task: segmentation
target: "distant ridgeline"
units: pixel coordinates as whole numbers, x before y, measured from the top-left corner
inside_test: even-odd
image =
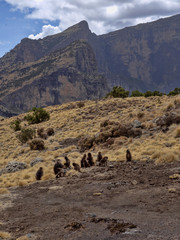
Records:
[[[161,19],[157,21],[126,28],[102,35],[98,36],[91,32],[86,21],[83,21],[67,29],[64,32],[37,40],[33,40],[26,38],[12,50],[0,59],[0,115],[8,116],[25,112],[34,107],[43,107],[73,101],[88,99],[98,99],[104,97],[115,86],[120,86],[131,92],[135,90],[140,92],[155,91],[168,93],[174,89],[180,87],[180,63],[179,59],[180,53],[180,14],[167,18]]]

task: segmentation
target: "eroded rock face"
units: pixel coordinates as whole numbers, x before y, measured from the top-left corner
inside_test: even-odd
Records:
[[[10,90],[8,94],[6,92],[8,86],[1,86],[0,91],[0,95],[1,101],[9,110],[18,114],[24,112],[26,112],[34,107],[42,107],[61,104],[67,102],[89,99],[98,99],[104,97],[109,89],[106,80],[97,70],[97,65],[94,53],[91,47],[84,41],[79,41],[73,43],[66,48],[41,59],[36,62],[28,63],[28,67],[25,62],[24,64],[14,68],[12,72],[9,76],[9,85],[12,80],[14,88]],[[7,75],[4,71],[2,78],[7,79]],[[11,74],[13,74],[14,78],[11,78]],[[15,83],[13,79],[16,79]]]

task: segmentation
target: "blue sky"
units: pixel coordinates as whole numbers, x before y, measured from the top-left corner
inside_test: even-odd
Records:
[[[157,19],[174,15],[180,13],[180,0],[103,0],[39,0],[0,0],[0,57],[1,57],[17,45],[23,38],[28,37],[32,39],[37,39],[63,31],[68,27],[83,20],[88,21],[91,31],[97,34],[101,34],[123,28],[123,27],[135,25],[139,23],[149,22]]]

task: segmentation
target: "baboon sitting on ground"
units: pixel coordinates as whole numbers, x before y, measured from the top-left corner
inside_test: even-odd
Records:
[[[61,168],[59,168],[59,170],[57,174],[56,175],[56,179],[62,177],[64,177],[66,174],[66,170]]]
[[[43,168],[41,166],[36,173],[35,178],[36,176],[36,180],[41,180],[41,179],[43,175]]]
[[[75,170],[80,172],[80,167],[77,163],[73,163],[74,168]]]
[[[127,149],[126,154],[126,158],[127,162],[130,162],[132,160],[132,156],[130,151],[131,150]]]
[[[93,158],[91,153],[88,153],[88,155],[87,160],[90,166],[93,166],[94,164]]]
[[[64,157],[66,161],[64,165],[66,168],[70,168],[70,161],[68,157],[66,156]]]
[[[86,159],[86,154],[84,154],[81,160],[81,167],[84,168],[90,167],[90,166]]]
[[[58,160],[54,165],[54,169],[53,167],[54,171],[54,174],[57,175],[59,171],[59,169],[64,168],[64,165]]]
[[[96,159],[97,164],[100,164],[101,159],[102,161],[102,156],[101,152],[98,152],[97,161]]]
[[[108,158],[107,156],[106,156],[102,158],[99,164],[99,166],[105,166],[103,167],[107,166]]]

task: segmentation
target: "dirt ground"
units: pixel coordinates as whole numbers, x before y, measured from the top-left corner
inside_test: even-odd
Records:
[[[168,178],[174,174],[180,174],[180,163],[176,162],[167,164],[156,165],[151,161],[144,162],[136,161],[131,163],[121,162],[111,162],[108,167],[99,167],[97,166],[86,169],[76,175],[56,179],[49,181],[37,182],[28,186],[13,188],[10,189],[11,194],[4,195],[0,195],[0,231],[10,232],[12,239],[16,239],[22,236],[26,236],[25,239],[56,240],[113,240],[117,239],[136,240],[180,240],[180,178]]]

